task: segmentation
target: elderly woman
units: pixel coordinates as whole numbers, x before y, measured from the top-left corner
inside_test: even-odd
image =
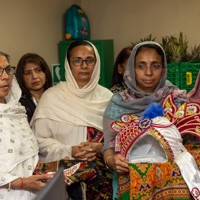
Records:
[[[33,175],[33,172],[38,162],[38,150],[39,150],[36,138],[32,132],[27,121],[27,117],[25,113],[25,109],[20,105],[19,100],[21,96],[21,91],[16,80],[14,76],[14,68],[9,65],[9,58],[7,54],[0,52],[0,120],[0,188],[0,199],[7,200],[12,200],[16,199],[25,200],[29,200],[34,199],[35,195],[35,191],[39,190],[46,185],[42,180],[50,178],[50,175]]]
[[[99,85],[98,83],[100,75],[100,58],[96,48],[90,43],[86,41],[75,41],[68,48],[65,62],[66,78],[66,82],[62,82],[46,91],[42,96],[32,120],[32,128],[38,140],[39,144],[41,158],[47,162],[63,159],[71,159],[87,161],[92,161],[97,165],[99,172],[99,183],[97,188],[87,186],[87,199],[111,199],[112,188],[110,183],[112,178],[110,171],[105,167],[102,156],[103,138],[103,114],[112,94],[109,90]]]
[[[156,199],[175,198],[177,191],[179,197],[189,199],[191,194],[195,197],[200,190],[200,175],[193,157],[187,152],[182,144],[180,122],[184,117],[191,118],[188,114],[190,110],[195,116],[199,117],[199,104],[192,105],[186,104],[186,91],[180,91],[177,87],[166,81],[167,65],[165,53],[160,45],[155,42],[147,41],[139,44],[134,47],[130,56],[124,77],[128,89],[114,95],[110,101],[105,112],[104,121],[104,157],[105,161],[110,168],[117,171],[119,183],[118,194],[118,199]],[[142,117],[143,113],[152,102],[162,105],[165,109],[165,115],[169,120],[163,116],[158,118],[142,121]],[[191,126],[194,134],[198,137],[198,133],[197,121]],[[189,180],[187,174],[189,171],[185,166],[189,166],[192,168]],[[194,122],[195,118],[190,120]]]

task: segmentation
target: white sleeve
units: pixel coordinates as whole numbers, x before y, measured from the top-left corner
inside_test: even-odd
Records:
[[[184,179],[191,193],[195,200],[196,199],[200,199],[200,191],[199,193],[200,185],[200,172],[198,169],[198,167],[195,160],[191,154],[189,152],[185,151],[181,153],[175,158],[175,161],[179,168],[182,176]]]
[[[9,173],[8,172],[0,171],[0,179],[1,177],[0,182],[0,187],[1,187],[9,183],[10,182],[14,181],[14,180],[19,178],[19,176],[16,176]]]
[[[66,141],[60,142],[63,141],[55,138],[60,136],[59,135],[59,130],[61,129],[60,124],[60,122],[48,119],[37,119],[32,126],[32,129],[35,134],[36,137],[39,145],[39,151],[40,159],[46,162],[50,162],[55,161],[62,159],[66,157],[69,157],[69,159],[72,159],[71,154],[71,145],[66,145]]]

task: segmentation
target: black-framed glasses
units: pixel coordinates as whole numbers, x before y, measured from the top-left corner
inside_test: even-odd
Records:
[[[93,57],[88,57],[85,59],[80,58],[82,57],[75,57],[72,59],[72,63],[76,66],[78,67],[83,65],[83,61],[84,62],[87,64],[85,65],[92,66],[96,63],[96,59]]]
[[[0,68],[0,76],[2,76],[4,72],[4,71],[9,75],[14,75],[16,67],[8,65],[6,68]]]
[[[146,71],[148,66],[147,64],[143,63],[138,63],[140,64],[136,64],[135,67],[137,70],[142,71]],[[156,71],[161,69],[163,66],[162,64],[156,63],[152,63],[150,66],[150,68],[152,71]]]

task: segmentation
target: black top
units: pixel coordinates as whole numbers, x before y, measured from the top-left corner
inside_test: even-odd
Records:
[[[22,95],[22,96],[19,101],[22,105],[23,106],[25,107],[27,116],[28,122],[30,122],[34,112],[36,108],[36,106],[32,99],[32,98],[27,97],[26,95]]]

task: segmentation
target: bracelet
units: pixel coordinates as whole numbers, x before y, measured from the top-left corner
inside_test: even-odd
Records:
[[[109,164],[109,161],[112,157],[112,155],[110,155],[106,157],[105,160],[106,167],[110,169],[111,168]]]
[[[11,189],[11,182],[9,182],[8,187],[8,191],[12,190]]]

